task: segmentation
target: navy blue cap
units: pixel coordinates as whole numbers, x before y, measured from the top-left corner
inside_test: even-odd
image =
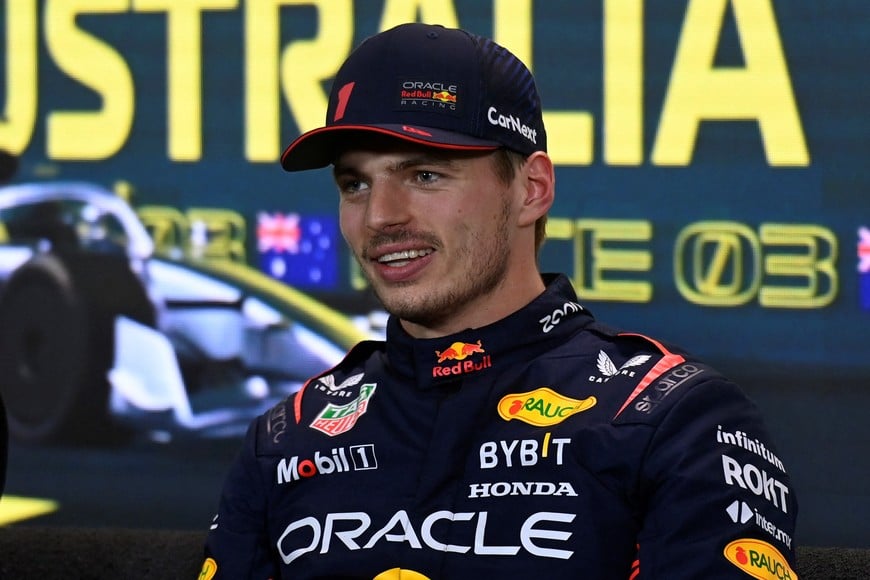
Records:
[[[508,50],[489,39],[462,30],[418,23],[401,25],[368,38],[353,51],[337,73],[330,94],[325,126],[302,134],[285,149],[280,162],[285,170],[294,171],[324,167],[334,162],[338,145],[346,141],[349,132],[373,132],[432,147],[456,150],[485,151],[503,147],[528,155],[536,151],[546,151],[546,135],[542,117],[542,107],[533,76],[525,65]]]

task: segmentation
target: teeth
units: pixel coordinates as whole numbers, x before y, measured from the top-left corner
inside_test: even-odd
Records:
[[[425,256],[433,252],[431,249],[422,249],[418,250],[410,250],[392,253],[382,256],[377,260],[381,263],[392,263],[389,265],[400,266],[405,265],[410,260]]]

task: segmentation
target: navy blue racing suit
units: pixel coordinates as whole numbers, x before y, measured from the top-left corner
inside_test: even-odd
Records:
[[[391,318],[386,342],[363,342],[349,352],[344,361],[253,422],[239,456],[229,472],[207,544],[203,578],[462,578],[631,579],[796,578],[793,543],[797,503],[785,469],[754,405],[737,386],[686,353],[641,335],[616,331],[597,322],[580,304],[566,276],[547,277],[548,289],[525,308],[492,325],[437,339],[413,339]]]

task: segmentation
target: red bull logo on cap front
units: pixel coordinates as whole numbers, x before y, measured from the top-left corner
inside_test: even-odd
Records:
[[[457,96],[446,91],[438,91],[440,92],[435,92],[432,96],[433,99],[443,102],[452,103],[457,103]]]
[[[438,366],[433,367],[433,377],[438,377],[454,375],[459,375],[484,369],[492,366],[491,355],[485,355],[474,360],[465,360],[474,355],[486,353],[479,339],[476,343],[454,342],[445,350],[436,352]],[[442,364],[449,361],[457,361],[456,364],[448,365]]]
[[[440,111],[451,112],[456,110],[459,99],[459,86],[446,82],[417,80],[406,79],[397,87],[399,99],[398,103],[401,110],[423,110],[431,112],[436,112]]]

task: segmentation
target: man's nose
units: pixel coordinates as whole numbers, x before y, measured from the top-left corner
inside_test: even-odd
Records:
[[[411,217],[410,193],[399,184],[395,183],[390,180],[384,180],[373,183],[369,196],[366,211],[366,225],[371,229],[381,231],[395,226],[407,224]]]

